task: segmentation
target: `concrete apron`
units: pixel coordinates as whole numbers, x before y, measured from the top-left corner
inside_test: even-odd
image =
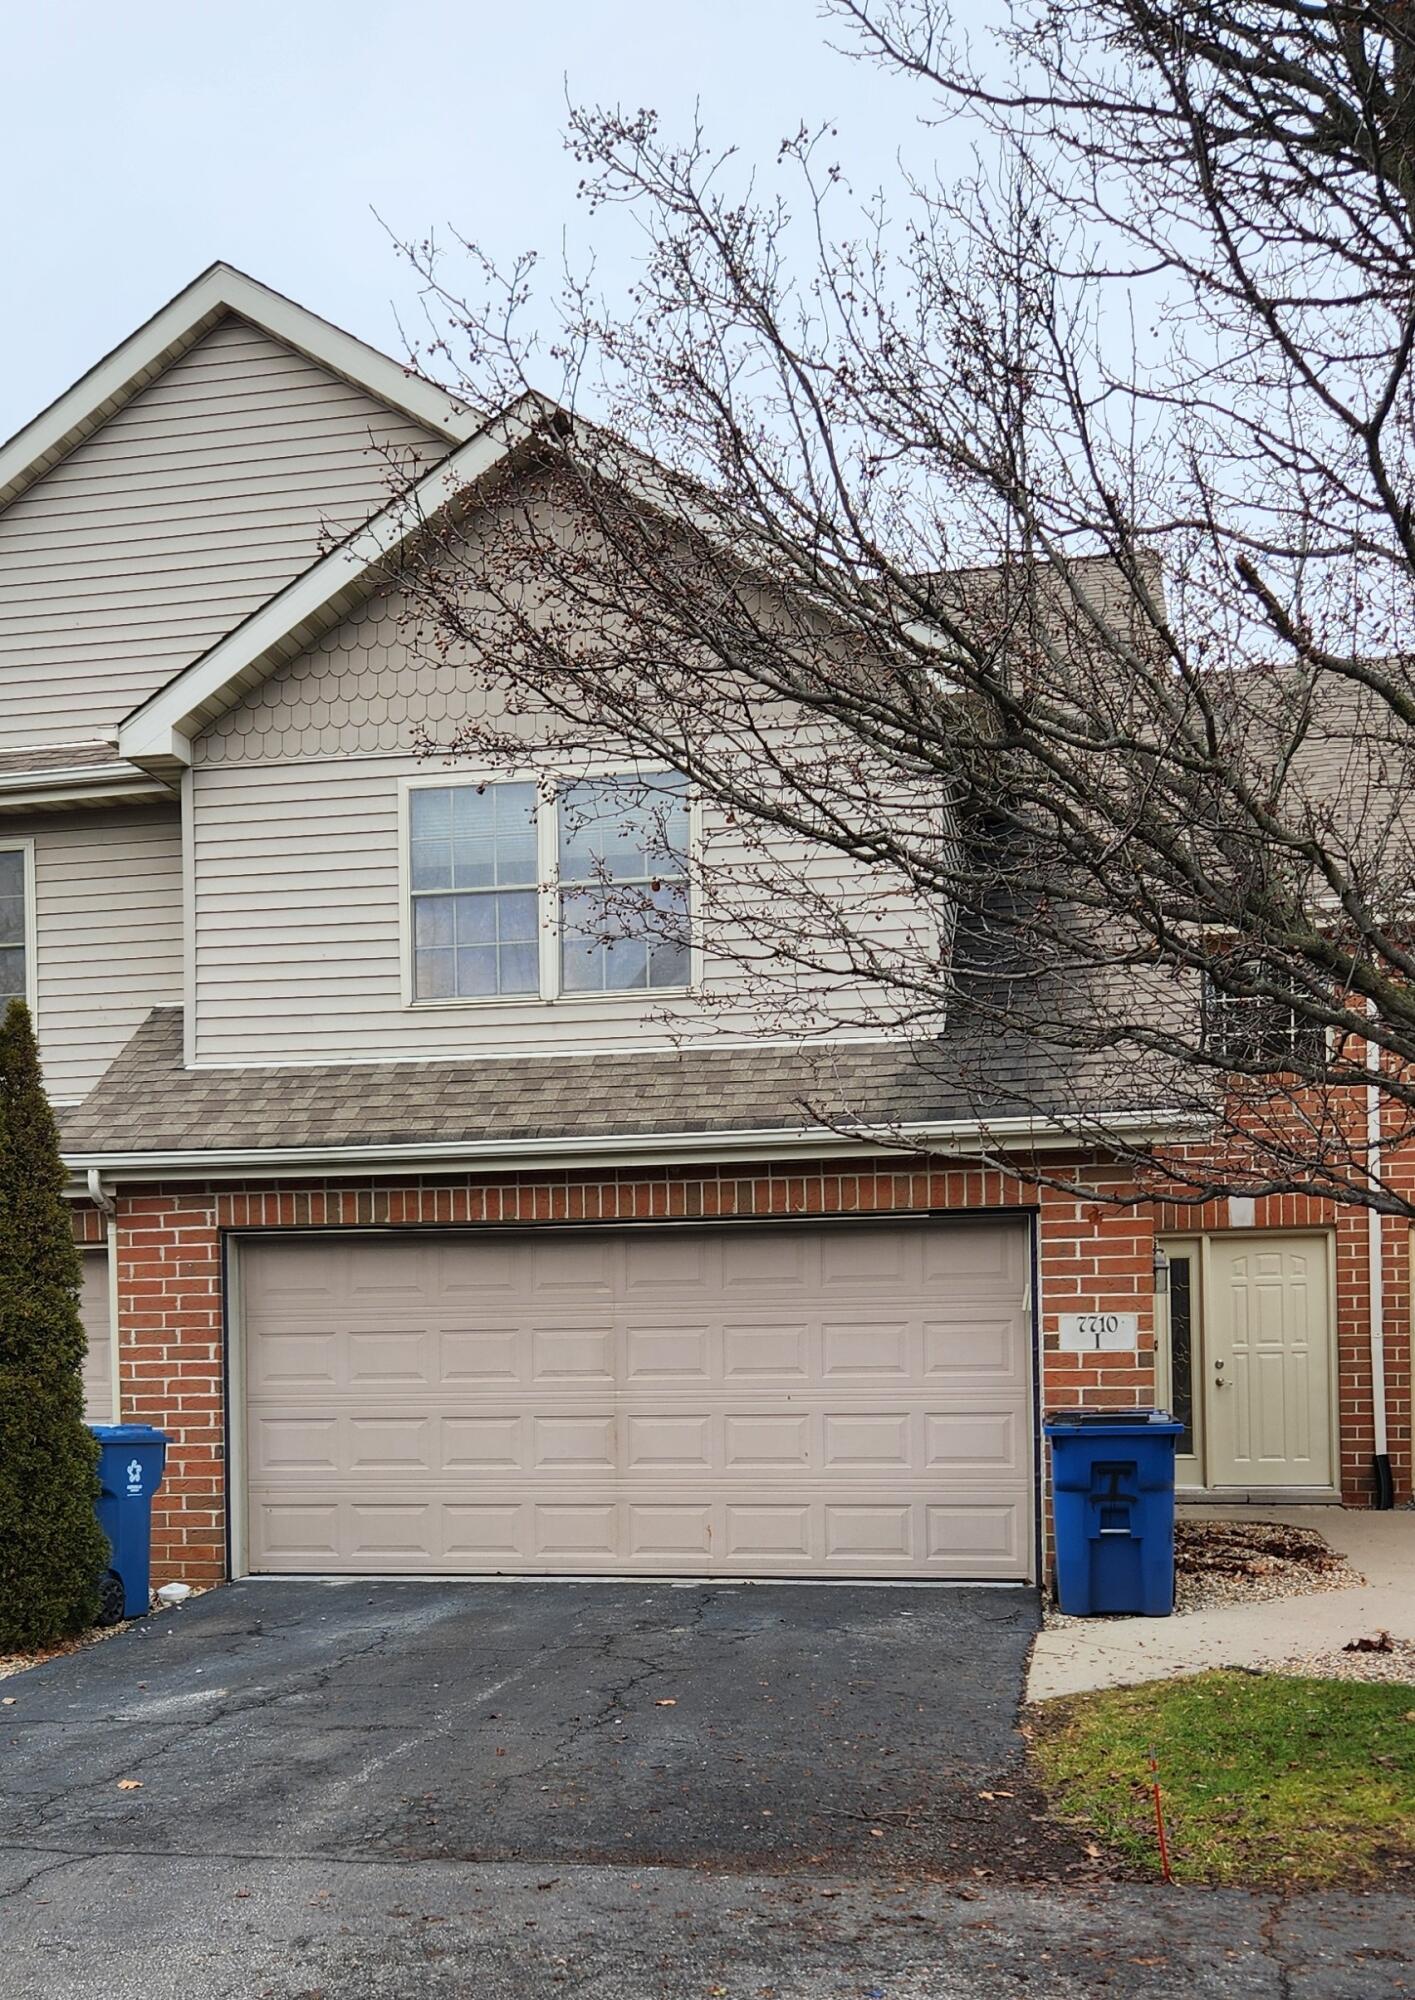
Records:
[[[1340,1649],[1349,1639],[1387,1629],[1395,1639],[1415,1640],[1415,1511],[1374,1512],[1329,1506],[1235,1508],[1231,1506],[1184,1507],[1187,1519],[1269,1519],[1316,1530],[1367,1580],[1363,1586],[1239,1606],[1229,1605],[1169,1618],[1103,1618],[1043,1629],[1035,1643],[1028,1670],[1027,1699],[1035,1701],[1225,1667],[1276,1667],[1296,1657]]]

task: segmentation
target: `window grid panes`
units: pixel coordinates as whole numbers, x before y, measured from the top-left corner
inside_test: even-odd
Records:
[[[25,855],[22,849],[0,848],[0,1013],[15,998],[25,999],[27,995],[27,965]]]
[[[415,788],[409,795],[410,875],[412,897],[414,993],[415,999],[470,999],[533,994],[539,991],[536,789],[531,783]]]
[[[1220,990],[1213,982],[1206,980],[1203,999],[1203,1031],[1205,1046],[1209,1054],[1249,1069],[1279,1071],[1307,1071],[1322,1063],[1326,1047],[1326,1033],[1321,1023],[1307,1018],[1296,1005],[1264,993],[1243,994]],[[1253,966],[1250,976],[1256,983],[1264,977],[1262,966]]]
[[[688,911],[688,812],[681,781],[662,778],[643,788],[612,779],[588,781],[564,788],[557,801],[561,916],[561,990],[571,994],[685,987],[689,982]]]

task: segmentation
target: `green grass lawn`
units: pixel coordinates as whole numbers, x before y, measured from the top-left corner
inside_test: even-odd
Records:
[[[1213,1671],[1203,1675],[1048,1703],[1035,1712],[1034,1760],[1057,1817],[1084,1826],[1131,1864],[1160,1873],[1149,1784],[1149,1752],[1158,1758],[1175,1877],[1186,1882],[1304,1885],[1414,1880],[1415,1830],[1415,1688]]]

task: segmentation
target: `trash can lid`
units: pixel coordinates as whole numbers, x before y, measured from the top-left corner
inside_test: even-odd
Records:
[[[1044,1419],[1044,1429],[1048,1434],[1073,1430],[1139,1431],[1180,1431],[1184,1426],[1167,1411],[1156,1408],[1117,1407],[1111,1408],[1086,1406],[1078,1408],[1049,1413]]]
[[[126,1424],[89,1424],[89,1428],[100,1442],[131,1443],[150,1443],[159,1442],[165,1444],[169,1441],[166,1433],[151,1425],[130,1423]]]

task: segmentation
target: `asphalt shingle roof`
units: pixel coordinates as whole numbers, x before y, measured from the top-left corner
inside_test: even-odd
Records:
[[[808,1048],[711,1046],[673,1051],[563,1057],[335,1065],[274,1069],[184,1069],[181,1008],[154,1009],[82,1105],[66,1113],[62,1142],[68,1156],[248,1149],[310,1149],[486,1141],[583,1139],[676,1133],[751,1133],[860,1122],[882,1125],[1009,1116],[1040,1109],[1075,1110],[1073,1091],[1058,1074],[1047,1087],[1032,1049],[990,1047],[971,1068],[964,1051],[943,1045],[823,1044]]]
[[[0,751],[0,780],[8,776],[37,774],[52,771],[94,768],[121,762],[115,743],[108,741],[93,741],[66,746],[35,748],[24,747]]]

